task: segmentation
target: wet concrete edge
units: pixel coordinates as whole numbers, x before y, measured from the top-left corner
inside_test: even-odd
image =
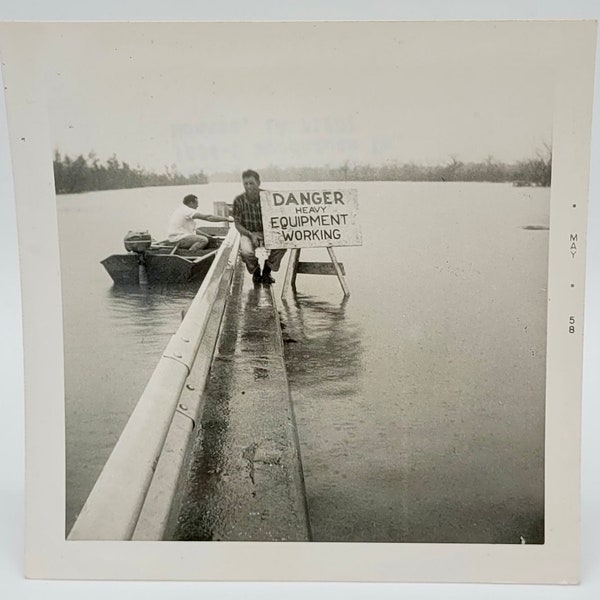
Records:
[[[232,284],[228,308],[221,324],[218,343],[212,365],[202,426],[198,428],[178,523],[172,539],[185,540],[238,540],[255,541],[282,540],[309,541],[311,537],[298,434],[289,384],[285,368],[284,347],[275,297],[272,288],[252,286],[242,264],[238,263]],[[264,364],[272,373],[251,388],[243,399],[239,386],[248,385],[248,371],[262,371],[257,365]],[[248,427],[251,434],[258,423],[257,442],[242,447],[234,445],[248,440]],[[247,329],[253,323],[259,311],[267,331]],[[274,444],[280,454],[273,462],[268,459],[270,443]],[[267,452],[267,461],[256,455]],[[240,353],[240,347],[245,345],[246,356]],[[237,377],[236,369],[246,371]],[[267,410],[275,406],[275,414]],[[218,453],[231,455],[219,458]],[[248,296],[244,306],[244,292]]]

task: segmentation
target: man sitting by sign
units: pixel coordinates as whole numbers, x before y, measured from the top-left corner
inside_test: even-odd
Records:
[[[272,284],[274,280],[271,275],[272,271],[278,271],[282,259],[287,249],[272,249],[264,263],[262,274],[255,250],[264,243],[262,215],[260,201],[260,178],[258,172],[251,170],[243,171],[242,178],[245,192],[234,199],[233,208],[233,217],[235,225],[241,236],[240,243],[240,251],[242,259],[248,271],[253,277],[254,283]]]
[[[183,197],[183,205],[176,209],[171,216],[168,227],[168,241],[177,243],[178,247],[182,249],[188,249],[193,252],[199,251],[207,246],[209,241],[207,236],[196,233],[195,219],[216,222],[227,222],[233,220],[229,217],[222,217],[214,215],[201,213],[197,212],[198,203],[198,199],[195,195],[191,194]]]

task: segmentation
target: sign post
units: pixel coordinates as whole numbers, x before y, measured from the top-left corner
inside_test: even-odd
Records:
[[[295,289],[296,276],[300,273],[337,276],[345,296],[349,296],[349,289],[345,279],[345,270],[343,264],[338,261],[333,248],[341,246],[355,246],[362,245],[362,235],[358,220],[358,206],[357,191],[353,189],[313,189],[307,190],[261,191],[261,208],[263,217],[264,241],[266,249],[289,248],[291,251],[282,291],[282,298],[288,289]],[[328,251],[330,262],[300,262],[300,253],[302,248],[316,248],[325,247]]]

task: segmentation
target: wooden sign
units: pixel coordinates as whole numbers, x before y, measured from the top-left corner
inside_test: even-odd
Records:
[[[358,206],[357,189],[313,189],[309,190],[261,191],[261,204],[264,233],[264,244],[267,249],[278,248],[304,248],[354,246],[362,245],[362,235],[358,220]]]

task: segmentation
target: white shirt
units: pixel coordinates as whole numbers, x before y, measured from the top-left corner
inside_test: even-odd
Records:
[[[173,213],[170,219],[167,232],[169,241],[177,241],[186,236],[195,234],[196,225],[193,216],[196,212],[196,210],[186,205],[180,205]]]

